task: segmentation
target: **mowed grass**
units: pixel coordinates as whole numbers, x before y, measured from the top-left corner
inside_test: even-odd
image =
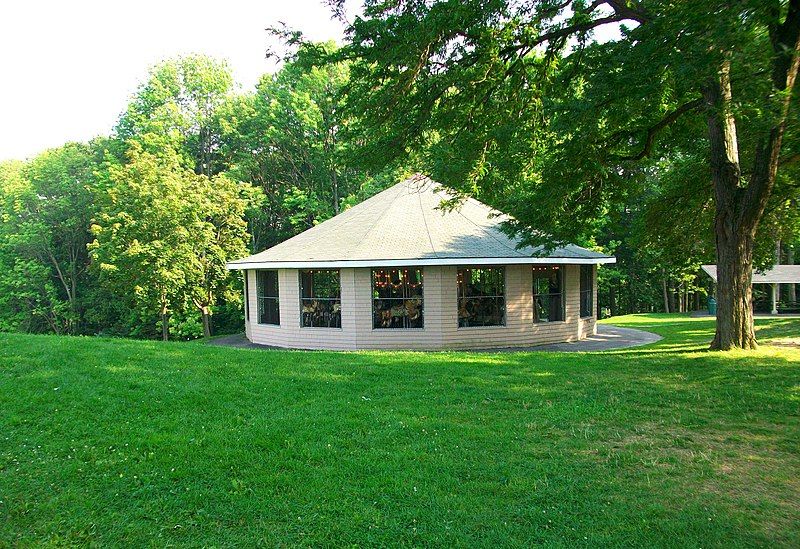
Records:
[[[683,546],[800,545],[800,348],[764,345],[758,352],[706,353],[714,320],[661,315],[638,315],[614,319],[614,323],[659,332],[665,339],[649,347],[600,354],[514,353],[339,353],[241,350],[191,344],[0,334],[0,545],[186,545],[197,546],[374,545],[501,546],[542,544],[554,546]],[[800,320],[757,320],[760,338],[786,341],[800,335]]]

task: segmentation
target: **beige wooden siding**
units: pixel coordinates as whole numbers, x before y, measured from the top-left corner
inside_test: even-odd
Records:
[[[356,349],[442,349],[442,336],[437,311],[441,310],[440,293],[437,289],[441,287],[440,269],[427,267],[423,271],[423,301],[424,327],[413,329],[374,329],[372,307],[372,270],[368,268],[353,269],[355,275]]]
[[[425,350],[448,349],[475,349],[529,346],[556,342],[573,341],[595,332],[595,318],[579,319],[579,265],[567,265],[565,276],[566,295],[565,320],[560,322],[533,323],[532,282],[532,269],[530,265],[510,265],[505,267],[506,285],[506,326],[459,328],[457,314],[457,266],[429,266],[424,268],[424,329],[372,329],[372,303],[371,268],[341,269],[342,307],[342,328],[300,328],[299,273],[297,269],[279,269],[280,326],[257,324],[255,271],[246,271],[249,278],[250,319],[246,324],[247,337],[256,343],[285,347],[312,349],[414,349]],[[596,276],[594,297],[596,310]]]
[[[578,331],[578,338],[582,339],[596,334],[596,319],[598,311],[597,290],[597,266],[593,266],[593,299],[592,316],[585,318],[579,318]],[[579,315],[580,311],[579,307],[580,277],[580,267],[574,266],[577,279],[576,278],[575,289],[578,295],[576,314]]]
[[[248,307],[244,307],[245,315],[245,333],[247,338],[252,341],[251,323],[255,321],[251,320],[256,318],[257,312],[253,308],[253,303],[256,299],[256,292],[254,286],[255,271],[247,270],[242,271],[247,282],[244,286],[244,299]]]
[[[251,326],[251,341],[262,344],[286,347],[313,349],[355,349],[355,323],[353,269],[340,269],[342,307],[341,328],[306,328],[300,326],[300,306],[299,273],[298,269],[278,269],[280,326],[260,324],[253,322]],[[254,285],[251,289],[251,294],[255,295]]]
[[[457,292],[456,283],[457,267],[442,267],[446,271],[445,278],[452,280],[452,284],[446,285],[443,289],[445,293],[445,305],[444,310],[450,313],[444,325],[444,346],[448,348],[461,349],[473,349],[507,347],[523,347],[556,342],[573,341],[579,338],[579,266],[566,265],[565,282],[565,320],[559,322],[533,323],[532,267],[528,265],[510,265],[505,267],[506,285],[506,326],[459,328],[457,316]]]

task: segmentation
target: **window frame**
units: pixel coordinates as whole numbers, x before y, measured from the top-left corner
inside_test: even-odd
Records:
[[[457,329],[477,329],[507,327],[507,303],[506,299],[507,279],[507,271],[504,265],[492,265],[466,266],[458,266],[456,272],[456,317]],[[495,324],[487,324],[471,326],[469,325],[462,325],[462,320],[460,314],[462,300],[469,301],[477,301],[483,299],[502,299],[502,315],[499,323]],[[502,295],[492,295],[470,296],[462,295],[463,271],[480,271],[497,270],[501,272],[502,288]],[[463,289],[466,289],[466,285],[463,285]]]
[[[558,265],[534,265],[532,268],[532,302],[533,324],[550,324],[562,322],[566,322],[566,279],[564,266]],[[536,301],[537,297],[551,297],[556,295],[560,297],[560,305],[559,309],[561,318],[557,320],[541,320],[537,319],[537,310]],[[558,271],[559,283],[560,291],[556,293],[550,292],[543,294],[536,293],[536,287],[537,271],[541,273],[554,271]]]
[[[416,330],[425,330],[425,302],[424,269],[421,267],[410,267],[379,267],[370,269],[371,287],[372,330],[377,331]],[[376,326],[376,301],[394,301],[401,302],[404,306],[407,301],[419,297],[420,303],[421,319],[422,325],[417,327],[407,326]],[[386,298],[376,297],[376,273],[380,272],[381,274],[385,271],[395,271],[407,271],[412,270],[419,271],[422,289],[422,295],[407,295],[408,286],[406,281],[403,284],[403,296],[396,298]],[[402,318],[407,319],[407,315]]]
[[[299,304],[299,324],[301,329],[309,329],[338,330],[342,330],[342,300],[341,269],[311,269],[298,269],[298,276]],[[334,325],[320,326],[307,326],[304,322],[304,301],[338,302],[338,326]],[[313,276],[314,272],[336,272],[338,281],[338,297],[328,298],[330,297],[317,297],[313,295]],[[312,277],[311,297],[304,297],[303,276],[304,273],[310,273]]]
[[[257,324],[269,326],[280,326],[280,285],[278,269],[255,269],[256,287],[256,304]],[[275,295],[263,295],[262,292],[268,284],[262,284],[260,280],[262,274],[265,275],[268,273],[275,273]],[[276,314],[277,315],[276,322],[262,321],[263,316],[266,312],[264,304],[267,300],[274,301]]]
[[[581,319],[586,319],[594,317],[594,286],[595,280],[594,265],[590,264],[585,265],[580,265],[579,280],[579,313]],[[587,301],[588,305],[588,309],[584,309],[584,294],[588,294],[589,297]],[[584,280],[584,271],[588,272],[588,280]],[[588,282],[588,288],[584,290],[584,282]]]

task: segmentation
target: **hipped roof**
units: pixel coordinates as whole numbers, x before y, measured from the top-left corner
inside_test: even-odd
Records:
[[[330,268],[372,266],[507,264],[518,263],[553,263],[586,264],[614,263],[615,258],[574,245],[569,245],[546,252],[541,248],[526,246],[518,248],[518,243],[500,230],[500,224],[509,218],[476,200],[468,199],[459,207],[450,211],[443,211],[437,207],[451,197],[428,177],[415,175],[324,222],[262,252],[228,263],[229,269],[282,268]]]
[[[762,283],[766,284],[781,283],[800,283],[800,265],[776,265],[771,269],[761,273],[754,271],[752,274],[752,283]],[[714,282],[717,282],[717,265],[702,265],[702,270],[708,274],[712,278]]]

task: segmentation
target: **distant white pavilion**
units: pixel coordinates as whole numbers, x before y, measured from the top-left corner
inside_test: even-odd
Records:
[[[778,303],[778,284],[800,284],[800,265],[776,265],[771,269],[761,272],[754,271],[752,274],[752,285],[765,284],[771,286],[771,314],[775,315],[779,314]],[[717,265],[703,265],[702,270],[711,277],[714,282],[717,283]]]

